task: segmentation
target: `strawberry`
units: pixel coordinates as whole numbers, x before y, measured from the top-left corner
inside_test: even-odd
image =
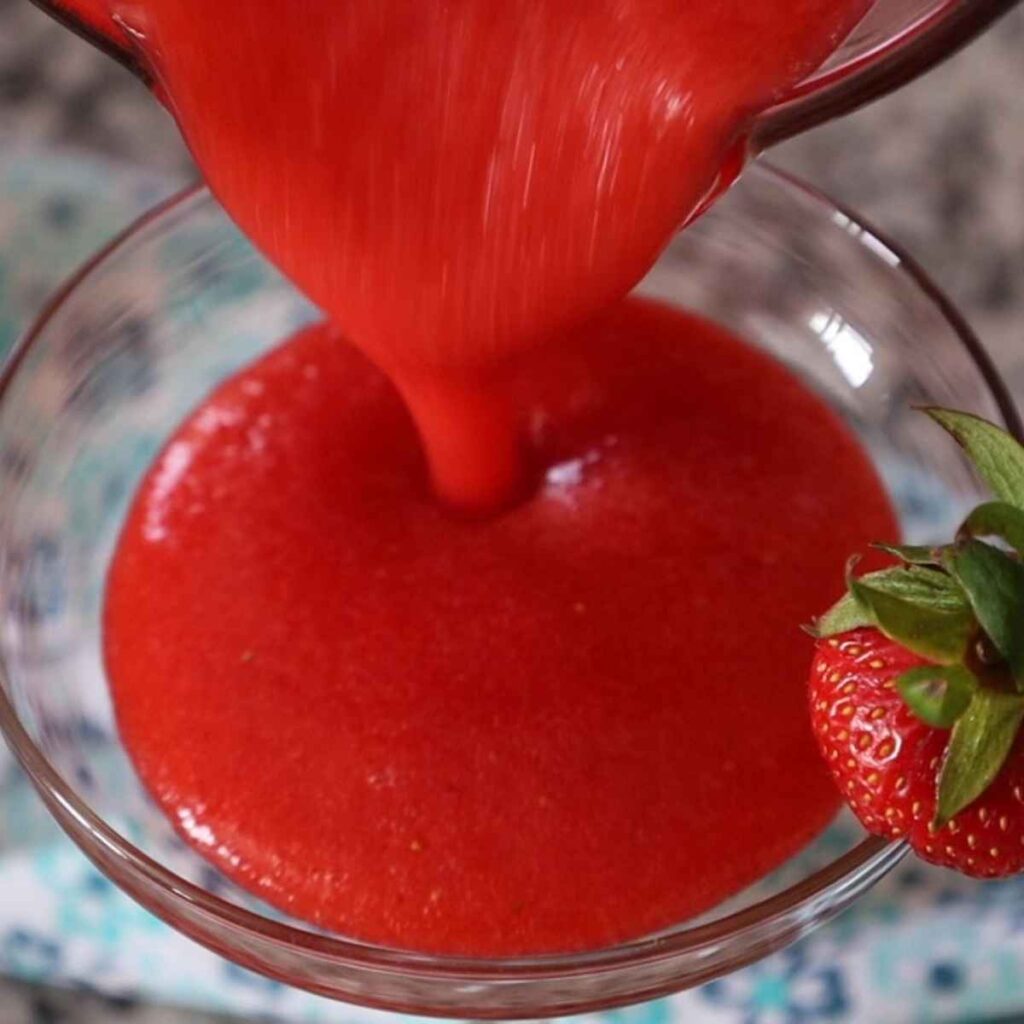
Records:
[[[873,628],[860,628],[819,642],[811,673],[812,722],[820,748],[846,800],[869,832],[894,839],[908,839],[923,858],[980,877],[995,877],[1024,871],[1024,745],[1018,743],[984,798],[955,816],[944,828],[934,832],[938,773],[947,745],[950,732],[927,725],[912,712],[897,689],[897,680],[904,672],[929,663]]]
[[[1000,877],[1024,870],[1024,591],[1024,448],[1004,431],[976,417],[939,408],[924,410],[959,442],[997,499],[970,512],[950,544],[922,547],[880,545],[898,564],[858,577],[854,559],[847,568],[847,593],[808,629],[817,638],[809,688],[812,726],[822,753],[846,801],[869,832],[895,839],[906,839],[922,858],[979,877]]]

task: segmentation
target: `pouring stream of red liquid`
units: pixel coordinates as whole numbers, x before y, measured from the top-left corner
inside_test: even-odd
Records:
[[[452,504],[486,510],[509,500],[525,482],[521,425],[493,388],[505,358],[551,339],[623,295],[644,274],[673,232],[711,200],[741,169],[750,121],[820,64],[866,11],[869,0],[562,0],[556,4],[529,0],[374,0],[328,3],[317,0],[147,0],[143,3],[88,0],[68,6],[127,40],[151,70],[158,94],[173,112],[211,188],[242,228],[397,384],[417,422],[438,492]]]

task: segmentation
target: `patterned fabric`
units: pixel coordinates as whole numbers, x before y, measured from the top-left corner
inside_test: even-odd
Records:
[[[974,1020],[1024,1012],[1024,880],[984,885],[908,862],[842,918],[801,943],[743,971],[678,996],[634,1008],[577,1018],[590,1024],[808,1024],[812,1022],[853,1021],[875,1024]],[[202,950],[143,911],[94,870],[56,828],[7,754],[0,750],[0,971],[21,977],[236,1013],[251,1021],[387,1024],[394,1015],[328,1003],[251,974]],[[20,148],[0,138],[0,347],[4,352],[61,278],[134,215],[173,188],[174,182],[77,156]]]

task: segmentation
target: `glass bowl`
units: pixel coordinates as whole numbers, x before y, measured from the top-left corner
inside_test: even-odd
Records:
[[[118,741],[100,655],[100,601],[112,548],[133,487],[174,426],[217,382],[319,314],[248,245],[206,191],[193,188],[148,214],[90,261],[60,292],[14,354],[0,378],[0,578],[0,727],[55,818],[102,872],[171,926],[245,967],[326,996],[414,1013],[481,1018],[535,1017],[603,1008],[658,996],[726,974],[793,941],[842,910],[897,863],[905,849],[867,836],[846,816],[783,868],[709,913],[638,941],[583,954],[494,959],[430,956],[355,942],[287,919],[238,889],[178,840],[164,816],[148,801]],[[954,310],[905,256],[829,200],[766,166],[755,166],[719,205],[674,241],[638,289],[715,319],[787,363],[833,406],[862,440],[887,483],[909,539],[936,537],[979,491],[943,435],[910,406],[931,401],[974,411],[1019,430],[1012,405],[977,342]]]

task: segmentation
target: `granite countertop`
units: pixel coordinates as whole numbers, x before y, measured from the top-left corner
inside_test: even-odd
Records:
[[[1024,58],[1024,6],[954,59],[893,97],[789,143],[770,155],[772,160],[816,184],[856,210],[912,252],[967,315],[1012,386],[1024,396]],[[168,117],[127,73],[45,18],[25,0],[0,0],[0,126],[6,134],[79,147],[180,174],[191,166]],[[0,1024],[210,1024],[215,1018],[188,1012],[143,1007],[76,993],[60,993],[0,980]]]

